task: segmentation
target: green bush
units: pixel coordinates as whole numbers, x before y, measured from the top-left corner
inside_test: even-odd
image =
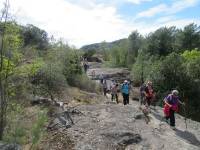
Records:
[[[83,74],[81,75],[75,75],[72,80],[73,84],[71,85],[78,87],[83,90],[85,90],[91,92],[97,92],[101,89],[100,88],[95,81],[93,81],[86,76],[88,75]]]
[[[45,124],[48,120],[47,115],[47,111],[45,110],[38,112],[37,120],[36,121],[33,125],[31,132],[32,134],[31,133],[32,139],[32,144],[31,149],[35,147],[40,140],[42,136],[45,131],[44,124],[45,126]]]
[[[61,65],[58,63],[47,62],[49,63],[44,64],[38,71],[34,78],[35,79],[34,83],[37,88],[35,94],[42,95],[50,96],[53,100],[55,96],[59,96],[58,97],[62,95],[62,92],[65,87],[67,87],[67,84],[66,79],[63,73],[63,70],[62,65]]]

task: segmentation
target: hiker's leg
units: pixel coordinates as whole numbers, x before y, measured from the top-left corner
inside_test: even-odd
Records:
[[[168,121],[170,117],[169,116],[165,116],[165,120],[168,124],[169,122]]]
[[[127,94],[127,104],[129,104],[129,94]]]
[[[145,96],[143,100],[143,104],[146,105],[147,101],[147,97]]]
[[[123,104],[126,105],[126,97],[124,93],[122,93],[123,99]]]
[[[175,126],[175,119],[174,112],[171,108],[170,111],[170,126],[176,127]]]
[[[113,101],[114,98],[114,94],[111,94],[111,100]]]
[[[148,107],[150,107],[151,101],[150,97],[149,99],[148,97],[147,100]]]
[[[140,100],[140,105],[144,104],[143,103],[143,95],[141,93]]]
[[[125,105],[128,104],[128,100],[126,99],[128,99],[127,94],[124,94],[125,100]]]
[[[119,95],[115,94],[117,105],[119,103],[118,100],[118,96]]]
[[[104,96],[106,96],[106,93],[107,89],[106,88],[102,89],[104,90]]]

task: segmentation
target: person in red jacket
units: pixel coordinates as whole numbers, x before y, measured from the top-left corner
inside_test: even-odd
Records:
[[[165,102],[164,108],[164,112],[166,121],[168,121],[169,118],[170,120],[170,125],[172,129],[175,129],[175,114],[174,116],[175,112],[179,111],[178,110],[178,104],[183,104],[183,105],[185,104],[180,101],[178,96],[179,92],[177,90],[173,90],[171,94],[170,94],[166,97],[164,99],[164,104]]]
[[[152,82],[150,81],[148,81],[146,86],[144,90],[145,100],[145,105],[147,102],[148,108],[151,104],[151,103],[153,100],[155,96],[155,93],[152,86]]]

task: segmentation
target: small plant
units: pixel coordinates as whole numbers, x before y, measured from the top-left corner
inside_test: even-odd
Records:
[[[37,119],[35,123],[35,125],[34,123],[31,131],[32,140],[32,144],[30,149],[34,149],[36,145],[37,145],[41,138],[44,132],[44,126],[47,121],[47,111],[45,110],[41,111],[38,113]]]

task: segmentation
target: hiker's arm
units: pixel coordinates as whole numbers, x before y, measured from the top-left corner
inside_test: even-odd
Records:
[[[180,101],[179,99],[178,102],[179,103],[182,105],[185,105],[185,103]]]
[[[172,105],[167,102],[169,101],[165,98],[164,100],[165,104],[166,104],[170,107],[172,107]]]

